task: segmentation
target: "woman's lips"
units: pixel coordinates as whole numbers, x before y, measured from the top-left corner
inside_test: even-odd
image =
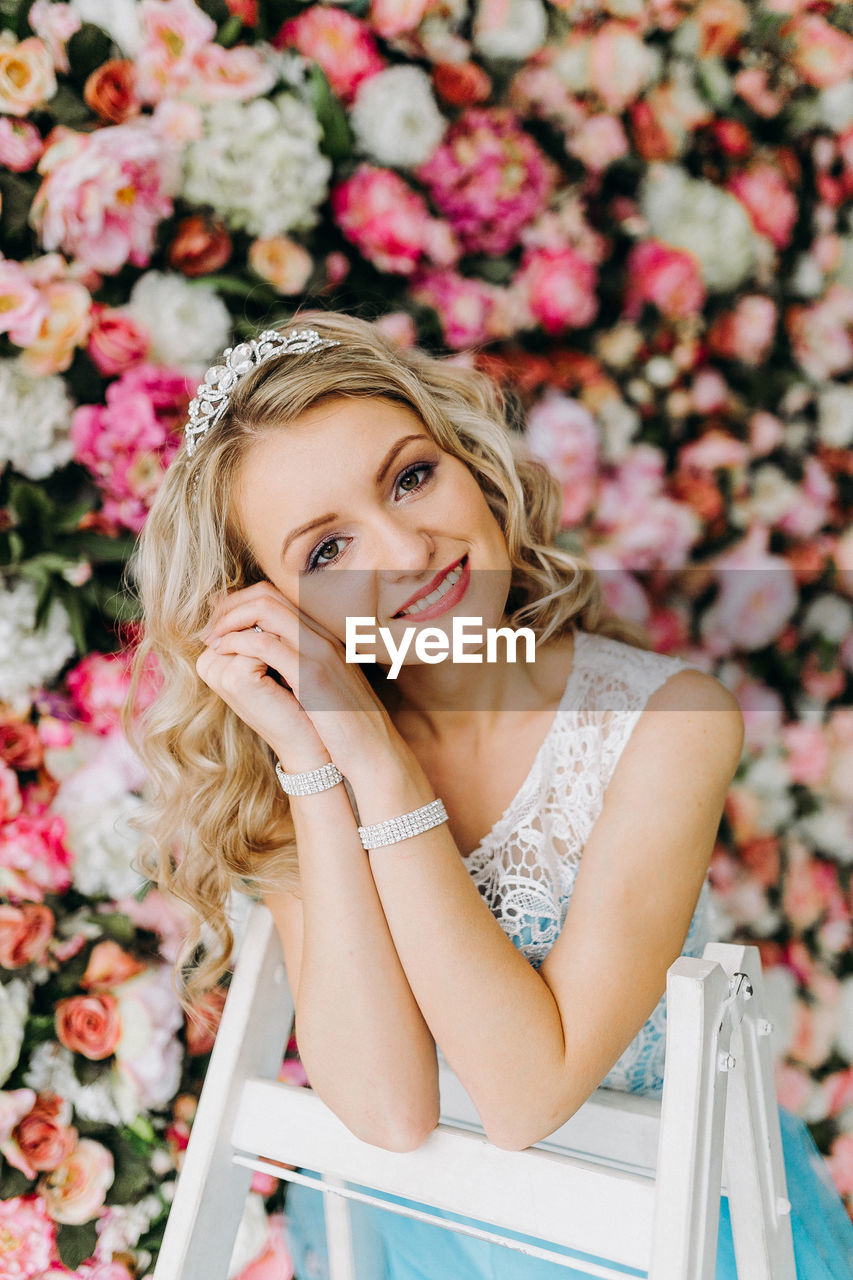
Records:
[[[460,563],[461,567],[461,574],[458,580],[444,595],[427,607],[413,613],[405,613],[401,615],[395,615],[394,620],[410,619],[414,621],[421,620],[427,620],[441,615],[456,605],[464,596],[470,582],[470,572],[467,552]]]

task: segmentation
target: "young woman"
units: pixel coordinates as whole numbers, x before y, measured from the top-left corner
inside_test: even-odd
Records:
[[[554,546],[561,506],[559,484],[507,423],[507,404],[494,382],[461,364],[398,348],[369,323],[348,314],[312,311],[231,351],[208,375],[192,408],[186,443],[165,476],[130,565],[144,612],[136,675],[153,652],[162,670],[163,686],[135,729],[124,719],[151,777],[142,860],[153,879],[191,904],[198,917],[179,971],[187,1000],[223,974],[232,943],[226,912],[229,890],[249,886],[267,902],[279,931],[295,1005],[298,1048],[313,1089],[360,1139],[398,1152],[417,1148],[439,1120],[438,1055],[443,1054],[471,1096],[492,1143],[519,1151],[557,1130],[599,1085],[654,1094],[663,1086],[666,970],[680,953],[700,955],[709,937],[707,871],[727,790],[740,758],[744,727],[736,701],[720,682],[678,659],[655,654],[634,625],[605,614],[600,584],[588,563]],[[535,1280],[581,1273],[357,1203],[359,1280]],[[853,1227],[803,1122],[783,1112],[783,1131],[800,1280],[849,1280]],[[298,1280],[324,1276],[322,1194],[293,1183],[285,1207]],[[482,635],[440,662],[410,641],[427,628],[439,642],[460,618],[477,618]],[[348,621],[370,623],[372,661],[347,657]],[[536,651],[489,648],[485,636],[528,626]],[[723,1211],[717,1276],[735,1280],[730,1225]],[[408,630],[410,643],[394,680],[389,670]]]

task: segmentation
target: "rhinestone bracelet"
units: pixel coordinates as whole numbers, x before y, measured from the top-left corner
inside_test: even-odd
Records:
[[[423,832],[448,820],[448,815],[441,799],[437,798],[421,807],[401,816],[392,818],[379,823],[367,826],[358,826],[358,833],[364,848],[369,850],[391,844]]]
[[[330,761],[315,769],[300,773],[286,773],[278,760],[275,766],[275,770],[282,788],[288,795],[302,795],[313,794],[331,788],[343,780],[343,775],[334,763]]]

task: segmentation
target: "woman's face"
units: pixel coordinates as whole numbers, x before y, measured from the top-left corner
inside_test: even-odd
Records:
[[[415,411],[391,399],[337,396],[314,406],[282,430],[264,435],[252,445],[237,479],[234,502],[252,551],[268,580],[307,615],[345,642],[347,617],[369,618],[390,630],[396,644],[406,626],[439,627],[450,636],[453,616],[482,618],[482,628],[501,625],[511,580],[511,567],[504,536],[474,476],[462,462],[437,447]],[[468,586],[457,603],[432,607],[420,623],[417,614],[395,615],[440,574],[463,560]],[[378,637],[369,647],[382,662],[386,652]],[[407,661],[419,661],[411,644]]]

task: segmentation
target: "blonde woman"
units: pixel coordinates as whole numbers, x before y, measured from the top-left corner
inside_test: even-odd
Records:
[[[663,1084],[666,970],[679,954],[701,954],[709,935],[707,870],[725,798],[741,754],[743,726],[737,703],[720,682],[674,657],[655,654],[635,626],[605,613],[599,581],[586,562],[555,546],[561,506],[558,483],[508,423],[506,399],[484,373],[389,342],[370,322],[339,312],[310,311],[230,351],[209,373],[192,407],[185,445],[164,477],[130,567],[144,614],[136,676],[154,653],[164,681],[135,734],[127,705],[124,722],[150,773],[142,857],[152,878],[195,908],[197,920],[178,969],[187,1001],[223,974],[232,944],[225,908],[230,889],[248,887],[268,903],[280,935],[295,1006],[298,1049],[312,1086],[354,1134],[378,1146],[404,1152],[422,1144],[439,1119],[438,1054],[444,1055],[474,1101],[491,1142],[520,1150],[557,1130],[598,1086],[656,1094]],[[359,1280],[564,1280],[576,1271],[357,1203]],[[803,1121],[782,1113],[800,1280],[849,1280],[853,1229]],[[287,1225],[298,1280],[325,1274],[321,1193],[293,1183],[286,1194]],[[461,616],[482,622],[482,636],[438,660],[435,656]],[[723,1208],[717,1276],[734,1280],[731,1229]],[[370,641],[347,651],[352,619],[374,623]],[[485,641],[501,630],[534,635],[530,648]],[[434,648],[411,642],[429,629]]]

